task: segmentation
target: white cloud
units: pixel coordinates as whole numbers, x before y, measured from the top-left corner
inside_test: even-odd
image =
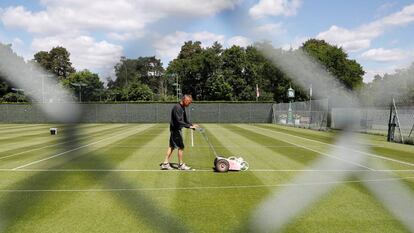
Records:
[[[215,14],[220,11],[228,9],[232,9],[242,1],[240,0],[210,0],[206,1],[178,0],[144,0],[148,6],[152,6],[152,9],[154,12],[159,11],[165,12],[166,14],[178,16],[210,16]]]
[[[236,36],[229,38],[226,42],[226,44],[230,47],[234,45],[236,45],[242,47],[246,47],[253,44],[253,41],[250,39],[246,37],[242,36]]]
[[[365,52],[361,54],[361,57],[365,59],[370,60],[382,62],[399,61],[404,59],[407,58],[407,54],[403,51],[399,49],[391,49],[389,50],[381,48],[377,48],[379,49],[372,49]]]
[[[261,0],[255,5],[249,9],[249,15],[254,18],[257,19],[262,18],[266,16],[280,16],[278,15],[290,16],[294,15],[297,13],[297,9],[301,6],[302,2],[301,0]]]
[[[376,16],[377,18],[382,16],[394,7],[397,4],[394,2],[387,2],[383,4],[378,7],[376,11]]]
[[[233,9],[242,0],[213,0],[205,1],[183,0],[90,0],[40,0],[43,10],[31,10],[21,6],[14,6],[3,9],[0,8],[0,21],[7,28],[22,29],[31,34],[34,38],[31,45],[33,51],[46,50],[58,45],[63,46],[69,50],[74,66],[78,69],[88,68],[100,72],[101,76],[110,70],[122,54],[122,47],[105,41],[96,41],[90,35],[97,34],[104,34],[111,40],[123,41],[141,38],[150,32],[148,25],[166,17],[201,17],[214,15],[223,10]],[[191,36],[181,35],[189,39],[206,41],[213,39],[225,39],[208,33],[198,33]],[[161,42],[157,51],[165,56],[169,56],[175,48],[163,47]],[[173,46],[180,42],[165,42],[165,43]]]
[[[285,44],[281,46],[283,50],[297,49],[301,46],[308,40],[311,38],[307,37],[296,37],[293,41],[293,42],[289,44]]]
[[[381,65],[380,67],[368,68],[364,67],[365,72],[366,72],[363,78],[363,81],[367,83],[372,81],[376,75],[384,76],[384,74],[395,74],[397,70],[401,70],[406,69],[412,65],[412,60],[407,59],[407,60],[400,61],[397,63],[395,63],[387,65]]]
[[[379,19],[372,22],[351,30],[333,25],[326,31],[319,33],[317,36],[318,39],[323,39],[330,43],[338,45],[342,47],[346,50],[352,52],[359,51],[363,49],[369,48],[372,40],[380,36],[387,30],[391,28],[399,26],[403,26],[414,22],[414,4],[405,7],[400,11]]]
[[[354,52],[366,48],[370,47],[371,40],[381,34],[379,32],[375,32],[367,33],[363,30],[354,30],[354,31],[343,28],[338,27],[334,25],[327,31],[319,33],[316,38],[319,39],[323,39],[330,43],[338,45],[342,47],[347,51]]]
[[[286,29],[284,28],[282,23],[278,22],[280,23],[272,23],[261,25],[255,28],[254,31],[258,34],[270,36],[276,36],[281,35],[286,33]]]
[[[31,53],[29,52],[28,51],[27,46],[23,40],[17,37],[15,37],[11,42],[12,48],[15,53],[19,56],[23,57],[25,60],[29,60],[33,58]]]
[[[94,38],[87,36],[75,36],[56,36],[37,38],[33,38],[32,47],[35,51],[48,51],[52,48],[58,46],[63,46],[71,53],[70,58],[74,66],[77,70],[88,69],[99,73],[102,78],[112,75],[114,65],[117,63],[122,55],[123,50],[121,46],[112,44],[105,41],[96,42]]]
[[[209,16],[226,9],[230,9],[240,2],[240,0],[212,0],[208,1],[172,0],[119,0],[115,1],[111,0],[91,0],[87,1],[77,0],[42,0],[45,10],[34,12],[28,10],[21,6],[7,8],[1,13],[0,18],[5,26],[13,28],[22,28],[31,33],[46,35],[53,35],[61,33],[93,30],[119,34],[136,32],[144,29],[147,25],[167,16],[179,16],[183,17],[194,16]]]
[[[125,2],[121,1],[109,1],[105,3],[97,1],[86,1],[79,3],[74,2],[70,4],[66,0],[58,4],[51,0],[45,11],[33,12],[26,9],[20,6],[7,8],[0,17],[6,27],[15,28],[22,28],[31,33],[37,34],[48,35],[67,33],[68,31],[75,32],[90,30],[103,31],[130,31],[143,29],[147,23],[153,22],[161,17],[159,14],[152,14]]]
[[[107,34],[108,38],[113,40],[120,41],[127,41],[135,39],[139,39],[145,36],[145,32],[143,31],[136,31],[138,32],[134,32],[130,33],[131,32],[121,33],[111,32]]]
[[[225,40],[225,36],[212,33],[206,31],[193,33],[189,33],[180,31],[176,31],[175,33],[164,36],[163,38],[154,43],[154,47],[156,50],[157,57],[161,58],[165,64],[169,61],[173,59],[179,54],[181,47],[185,42],[190,40],[195,41],[200,41],[202,44],[202,46],[211,46],[216,40],[222,44],[223,44]]]
[[[399,68],[399,66],[393,65],[391,66],[375,69],[366,69],[365,72],[366,72],[363,78],[363,81],[366,83],[372,82],[373,81],[375,76],[377,75],[384,76],[384,74],[391,74],[395,73],[395,70]]]
[[[200,41],[203,48],[204,47],[208,47],[217,41],[225,47],[230,47],[234,45],[245,47],[254,43],[252,40],[246,37],[242,36],[236,36],[229,38],[227,38],[223,35],[216,34],[206,31],[191,33],[180,31],[176,31],[176,32],[162,37],[160,40],[156,41],[153,45],[156,50],[157,57],[161,59],[165,66],[170,61],[176,58],[179,53],[184,42],[190,41]]]

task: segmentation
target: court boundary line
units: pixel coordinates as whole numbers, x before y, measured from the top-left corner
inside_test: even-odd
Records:
[[[58,157],[63,155],[89,146],[92,145],[96,144],[114,137],[117,137],[131,132],[136,130],[138,129],[131,129],[131,130],[118,134],[110,136],[94,142],[78,147],[73,149],[56,154],[52,156],[51,156],[38,160],[13,168],[12,170],[16,170],[29,166],[54,158]],[[140,131],[136,133],[139,133],[146,129],[144,129]],[[138,128],[142,129],[141,127]]]
[[[354,149],[350,148],[350,149],[340,146],[333,144],[323,142],[306,138],[291,134],[278,131],[271,130],[269,129],[256,126],[255,127],[266,130],[272,132],[290,136],[314,142],[330,146],[339,148],[340,149],[345,149],[353,151],[358,153],[367,155],[373,157],[382,159],[398,163],[414,167],[414,164],[412,163],[399,160],[386,157],[370,153],[361,151]]]
[[[0,169],[0,172],[132,172],[165,172],[163,173],[172,172],[214,172],[214,169],[199,169],[188,171],[183,171],[176,169],[172,170],[150,169],[12,169],[14,168],[9,169],[5,168],[6,169]],[[239,174],[251,172],[328,172],[326,173],[333,172],[414,172],[414,169],[379,169],[375,170],[359,169],[325,169],[327,170],[321,169],[248,169],[250,170],[237,172],[238,171],[230,171],[229,174]]]
[[[161,191],[194,190],[203,190],[226,189],[235,189],[258,188],[264,188],[287,187],[311,186],[328,185],[339,185],[343,184],[364,183],[368,182],[372,183],[379,182],[383,182],[403,180],[409,180],[414,179],[414,176],[410,176],[406,177],[393,178],[373,179],[362,179],[358,180],[336,181],[321,182],[301,183],[292,183],[272,184],[268,185],[264,184],[260,185],[244,185],[222,186],[209,186],[187,187],[180,187],[140,188],[127,188],[95,189],[19,189],[0,189],[0,193],[18,193],[41,192],[62,192],[60,193],[69,192],[115,192],[138,191]]]

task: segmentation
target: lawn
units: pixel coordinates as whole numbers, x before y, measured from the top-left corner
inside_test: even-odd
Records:
[[[404,193],[398,193],[398,189],[392,190],[393,197],[405,197],[392,202],[410,207],[414,203],[403,203],[414,198],[414,147],[386,142],[384,137],[372,135],[355,135],[360,139],[350,148],[337,143],[341,137],[341,132],[323,132],[265,124],[203,124],[209,139],[221,156],[242,156],[250,165],[249,171],[239,172],[217,173],[212,170],[214,156],[207,143],[199,132],[194,132],[194,147],[191,146],[190,130],[183,130],[186,145],[185,162],[197,170],[193,171],[159,171],[159,163],[163,160],[168,144],[169,133],[167,124],[82,124],[78,125],[16,124],[1,124],[0,132],[0,232],[203,232],[256,232],[263,228],[254,220],[261,216],[271,223],[283,219],[295,209],[299,209],[278,229],[263,231],[286,232],[410,232],[410,222],[414,222],[413,214],[403,221],[390,205],[376,190],[393,187],[397,184],[406,188]],[[298,197],[308,198],[313,196],[318,190],[321,194],[305,205],[301,201],[290,204],[292,208],[276,205],[269,207],[273,212],[260,212],[262,207],[292,190],[296,192],[288,201]],[[337,157],[333,151],[349,152],[349,156],[357,154],[364,159],[354,160]],[[50,135],[49,127],[58,127],[58,135]],[[173,163],[178,161],[175,154]],[[365,152],[359,148],[369,148]]]

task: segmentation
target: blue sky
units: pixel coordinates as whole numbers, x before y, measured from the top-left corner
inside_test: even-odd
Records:
[[[113,74],[113,67],[122,55],[131,58],[154,55],[161,59],[165,65],[176,56],[183,42],[189,40],[200,40],[206,47],[217,41],[228,47],[234,44],[244,46],[256,41],[267,40],[272,42],[275,47],[296,48],[309,38],[323,39],[334,45],[341,46],[351,58],[362,64],[366,73],[364,81],[369,82],[375,74],[391,73],[396,69],[405,68],[414,61],[414,46],[412,42],[414,35],[414,1],[402,0],[397,1],[377,0],[358,1],[354,0],[230,0],[212,0],[208,1],[194,0],[73,0],[1,0],[0,5],[0,42],[11,44],[16,53],[28,59],[32,59],[35,52],[42,50],[48,50],[58,45],[66,47],[71,54],[71,60],[77,69],[89,69],[100,74],[103,79]]]

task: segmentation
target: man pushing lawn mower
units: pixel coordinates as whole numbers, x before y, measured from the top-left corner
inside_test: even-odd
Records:
[[[184,146],[182,134],[182,129],[183,127],[191,129],[195,129],[199,127],[197,124],[190,123],[186,115],[185,108],[189,106],[192,102],[192,98],[191,95],[184,95],[179,103],[175,105],[172,109],[171,113],[170,128],[170,135],[169,146],[163,163],[160,165],[162,170],[172,170],[173,168],[170,163],[170,159],[174,150],[174,149],[178,149],[178,158],[179,162],[178,169],[181,170],[191,170],[191,167],[186,166],[183,160],[183,154]]]

